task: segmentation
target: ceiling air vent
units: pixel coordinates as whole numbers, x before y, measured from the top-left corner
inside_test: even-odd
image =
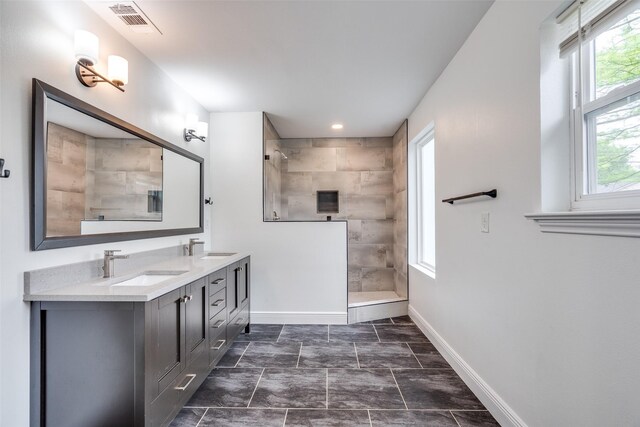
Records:
[[[163,34],[157,27],[139,7],[135,2],[130,1],[128,2],[120,2],[109,6],[110,11],[123,23],[134,32],[139,33],[152,33],[157,31],[159,34]]]

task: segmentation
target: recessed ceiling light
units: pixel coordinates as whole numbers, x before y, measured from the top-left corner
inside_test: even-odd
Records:
[[[332,124],[331,128],[335,130],[338,130],[343,129],[343,125],[338,123],[334,124]]]

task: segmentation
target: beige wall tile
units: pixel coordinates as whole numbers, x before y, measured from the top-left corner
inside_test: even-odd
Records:
[[[348,220],[348,240],[349,244],[354,243],[358,243],[362,241],[362,220]]]
[[[394,220],[363,220],[361,228],[361,242],[366,243],[387,244],[392,245],[394,240],[394,236],[393,232],[394,228]]]
[[[353,171],[382,170],[392,170],[392,150],[381,147],[368,148],[360,147],[348,147],[346,148],[337,148],[337,166],[338,170]]]
[[[363,145],[370,148],[373,147],[378,147],[393,148],[393,137],[368,137],[363,139]]]
[[[346,197],[346,214],[349,219],[387,219],[386,204],[386,198],[383,196],[370,196],[352,195]]]
[[[307,172],[330,171],[336,171],[336,148],[284,148],[283,151],[288,157],[286,164],[287,172]]]
[[[314,194],[319,190],[337,190],[343,195],[355,194],[360,193],[360,181],[361,177],[359,172],[312,172],[312,185],[311,189]]]
[[[362,291],[366,292],[369,291],[391,291],[395,289],[394,277],[395,273],[393,268],[362,268]]]
[[[310,196],[314,195],[312,189],[312,176],[310,172],[291,172],[287,173],[282,173],[282,191],[283,195],[305,195]]]
[[[387,261],[387,249],[385,245],[357,244],[352,244],[349,248],[348,255],[349,259],[348,262],[349,266],[370,267],[386,267]]]
[[[390,195],[394,193],[393,178],[393,171],[367,171],[365,172],[360,172],[361,194],[367,194]]]

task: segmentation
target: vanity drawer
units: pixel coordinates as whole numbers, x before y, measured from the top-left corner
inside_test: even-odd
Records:
[[[209,294],[210,296],[215,294],[226,287],[227,273],[227,268],[222,269],[217,271],[209,275],[208,278],[210,286],[209,287]]]
[[[226,288],[220,289],[220,291],[209,297],[209,317],[212,318],[225,308],[226,308]]]
[[[219,335],[220,331],[226,330],[227,324],[226,312],[227,311],[223,310],[209,320],[209,335],[210,339],[213,339]]]
[[[229,341],[233,341],[244,329],[248,325],[249,321],[249,307],[247,306],[241,310],[239,310],[238,314],[234,316],[232,320],[230,320],[227,330],[227,336]]]

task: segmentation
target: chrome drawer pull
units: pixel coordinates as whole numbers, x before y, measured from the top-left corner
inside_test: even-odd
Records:
[[[215,301],[210,305],[213,306],[218,306],[220,303],[226,301],[223,299],[219,299]]]
[[[188,295],[183,297],[181,302],[185,303],[190,301],[194,298],[193,297],[192,295]]]
[[[236,325],[242,322],[243,320],[243,318],[239,318],[235,323]]]
[[[215,347],[211,347],[211,350],[218,350],[223,347],[226,342],[226,340],[218,340],[217,343],[221,343],[221,344]]]
[[[218,320],[215,324],[210,327],[215,328],[216,328],[216,329],[221,327],[225,322],[225,320]]]
[[[183,386],[176,386],[175,389],[178,390],[183,391],[188,388],[188,387],[191,383],[196,377],[196,374],[187,374],[185,377],[185,379],[190,377],[190,378],[187,383]]]
[[[210,283],[216,285],[220,283],[225,281],[226,280],[222,278],[218,278],[220,279],[217,279]]]

